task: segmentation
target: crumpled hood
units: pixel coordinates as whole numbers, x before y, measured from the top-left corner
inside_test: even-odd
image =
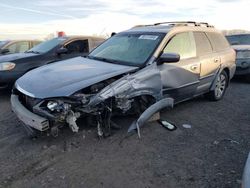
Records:
[[[100,61],[93,60],[81,57],[77,57],[68,60],[62,61],[41,67],[31,71],[27,73],[22,77],[17,80],[16,85],[17,89],[22,92],[29,96],[42,99],[46,98],[57,97],[69,96],[78,91],[98,82],[111,78],[118,75],[132,71],[138,69],[138,67],[127,66],[108,63]]]
[[[249,50],[250,52],[250,45],[232,45],[233,49],[235,49],[237,51],[248,51]]]
[[[9,54],[0,56],[0,63],[3,62],[11,62],[19,59],[35,56],[39,55],[38,54],[32,53],[15,53],[13,54]]]

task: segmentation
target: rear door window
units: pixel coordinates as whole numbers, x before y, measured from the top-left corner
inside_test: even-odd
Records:
[[[67,52],[71,54],[74,53],[88,53],[89,51],[89,49],[88,40],[76,40],[72,42],[71,42],[64,47],[69,51]]]
[[[196,47],[194,39],[194,36],[192,32],[183,32],[185,33],[180,33],[175,35],[168,43],[164,50],[164,53],[175,53],[179,54],[181,59],[185,59],[189,58],[196,57]]]
[[[196,44],[197,54],[200,56],[206,55],[212,53],[212,47],[210,42],[208,38],[204,32],[194,32],[195,40]]]
[[[229,44],[227,40],[221,33],[207,32],[207,35],[212,45],[214,51],[219,52],[217,51],[222,51],[228,48],[229,46]]]

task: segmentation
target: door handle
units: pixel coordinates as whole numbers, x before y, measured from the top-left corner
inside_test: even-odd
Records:
[[[189,68],[193,71],[194,71],[198,69],[198,65],[193,65]]]

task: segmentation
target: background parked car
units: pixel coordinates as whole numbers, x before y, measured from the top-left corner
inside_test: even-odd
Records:
[[[238,34],[236,35],[230,35],[226,36],[229,42],[236,51],[237,55],[236,60],[236,64],[237,66],[235,75],[244,75],[246,79],[246,80],[250,82],[250,34]]]
[[[55,62],[61,60],[67,59],[78,56],[82,56],[86,55],[94,48],[104,41],[104,38],[93,37],[81,36],[73,36],[69,37],[61,37],[52,39],[44,42],[23,53],[19,53],[2,56],[0,56],[0,88],[4,88],[12,86],[16,79],[17,79],[23,75],[27,72],[33,69],[49,63]]]
[[[17,53],[24,52],[41,43],[41,41],[35,40],[7,40],[3,41],[0,41],[0,55],[10,54],[13,53]]]

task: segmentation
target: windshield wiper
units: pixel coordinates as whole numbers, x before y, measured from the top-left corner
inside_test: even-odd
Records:
[[[24,53],[31,53],[40,54],[40,52],[36,51],[34,51],[30,50],[32,51],[27,51]]]
[[[110,63],[119,63],[119,61],[105,58],[101,57],[91,56],[87,56],[87,58],[91,59],[98,60]]]

